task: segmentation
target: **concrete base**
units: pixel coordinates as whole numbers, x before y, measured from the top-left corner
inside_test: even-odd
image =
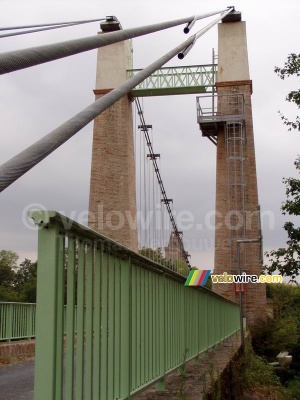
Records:
[[[35,341],[33,340],[23,340],[25,341],[21,341],[6,343],[0,343],[0,363],[9,363],[20,358],[26,357],[30,357],[34,356],[35,352]]]

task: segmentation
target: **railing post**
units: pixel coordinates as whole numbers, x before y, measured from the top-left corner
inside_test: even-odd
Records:
[[[63,397],[56,397],[56,391],[59,387],[62,376],[57,375],[63,371],[58,371],[58,348],[63,340],[58,336],[61,335],[62,323],[61,319],[62,311],[57,308],[63,304],[59,290],[64,283],[62,281],[58,286],[58,278],[62,278],[58,271],[64,267],[61,263],[62,255],[58,253],[62,251],[61,242],[62,238],[59,234],[59,230],[57,225],[50,224],[39,229],[38,250],[38,264],[36,326],[36,341],[35,352],[36,358],[35,367],[34,400],[58,400]]]
[[[94,289],[93,285],[94,275],[94,271],[93,267],[94,263],[94,247],[92,241],[87,242],[86,250],[85,269],[85,285],[86,287],[85,302],[85,356],[84,360],[85,366],[85,377],[84,392],[85,396],[84,398],[88,400],[92,399],[93,357],[93,305]]]
[[[0,304],[0,321],[2,321],[2,323],[0,323],[0,340],[4,340],[2,339],[6,338],[6,323],[5,310],[5,306],[1,301]]]
[[[98,355],[97,357],[93,356],[93,395],[94,399],[100,399],[100,392],[101,384],[100,380],[101,376],[100,374],[101,368],[101,356],[102,358],[101,347],[102,330],[101,325],[101,306],[102,308],[101,299],[101,270],[103,266],[103,256],[101,244],[97,243],[95,245],[95,255],[94,278],[94,318],[94,350],[93,348],[94,354]]]
[[[9,303],[7,309],[6,327],[7,332],[6,333],[6,337],[8,338],[8,342],[10,342],[12,337],[13,337],[13,304]]]
[[[120,398],[125,398],[130,399],[131,385],[131,375],[132,363],[131,357],[132,353],[131,348],[132,319],[131,310],[131,269],[132,269],[130,256],[129,258],[121,261],[121,265],[120,293],[121,299],[120,322],[121,335],[120,336],[121,341],[120,346]]]
[[[76,378],[76,399],[81,400],[83,399],[84,377],[84,346],[85,324],[85,246],[82,240],[78,240],[78,264],[77,287],[77,315],[76,324],[77,322],[76,331]]]
[[[25,316],[26,314],[26,330],[27,340],[30,340],[32,333],[32,328],[31,330],[32,322],[32,306],[30,305],[26,305],[25,307],[26,311]]]
[[[165,285],[165,281],[166,279],[164,274],[160,276],[159,292],[160,306],[159,312],[160,338],[160,344],[159,348],[160,350],[159,354],[160,360],[160,376],[162,377],[156,384],[156,391],[164,391],[166,388],[165,371],[166,373],[166,347],[165,332],[166,316]]]
[[[74,237],[70,236],[68,238],[68,255],[67,278],[67,295],[66,318],[66,326],[65,330],[66,338],[66,381],[65,385],[66,389],[66,399],[73,399],[74,368],[74,331],[75,309],[75,280],[76,246],[76,242]]]

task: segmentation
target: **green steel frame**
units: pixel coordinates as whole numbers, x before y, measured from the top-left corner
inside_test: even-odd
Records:
[[[0,341],[8,341],[19,339],[32,339],[35,335],[35,319],[36,305],[31,303],[0,302]]]
[[[34,396],[35,400],[74,400],[96,400],[128,399],[154,382],[159,390],[163,390],[165,377],[171,371],[182,365],[183,356],[187,351],[187,359],[197,358],[200,353],[208,350],[239,330],[239,306],[206,289],[184,286],[184,277],[154,262],[55,212],[40,211],[29,213],[39,227],[37,312],[36,327],[36,362]],[[64,330],[64,316],[67,324]],[[78,321],[75,330],[75,317]]]
[[[208,93],[213,91],[213,87],[215,83],[217,71],[217,64],[209,64],[207,65],[186,66],[174,67],[164,67],[158,70],[146,79],[139,85],[130,92],[133,97],[160,96],[165,95],[195,94],[204,93]],[[130,78],[140,71],[139,69],[127,70]]]

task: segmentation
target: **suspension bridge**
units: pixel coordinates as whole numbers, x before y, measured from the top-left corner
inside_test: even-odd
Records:
[[[165,188],[160,162],[160,154],[153,141],[152,127],[143,110],[139,97],[197,94],[197,120],[203,136],[211,141],[217,152],[215,244],[215,274],[224,272],[260,274],[262,263],[262,242],[257,187],[251,104],[252,84],[249,73],[245,23],[233,6],[224,10],[137,28],[123,29],[116,17],[101,19],[101,32],[96,36],[0,54],[0,74],[5,74],[98,48],[98,60],[94,103],[90,105],[0,167],[0,191],[3,191],[58,148],[90,122],[94,121],[88,228],[55,211],[33,211],[29,214],[39,228],[37,305],[30,323],[25,311],[12,311],[12,305],[3,306],[0,316],[3,320],[2,340],[34,336],[36,360],[34,394],[35,400],[86,399],[130,399],[155,384],[158,391],[164,391],[167,376],[182,365],[182,359],[192,360],[240,332],[243,339],[244,318],[250,326],[266,314],[265,285],[235,286],[231,284],[214,285],[213,291],[200,287],[183,286],[192,266],[184,246],[183,233],[178,228],[173,208],[176,200],[169,197]],[[198,21],[216,15],[216,19],[145,68],[138,71],[132,67],[130,39],[185,24],[184,33],[188,35]],[[219,33],[218,64],[200,65],[177,67],[163,67],[173,57],[184,58],[199,38],[216,25]],[[91,21],[75,21],[67,23],[9,28],[19,34],[82,24]],[[8,320],[26,320],[26,329],[19,324],[15,334]],[[133,103],[139,123],[134,133]]]

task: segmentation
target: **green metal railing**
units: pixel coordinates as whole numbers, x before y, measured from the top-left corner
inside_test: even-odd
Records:
[[[142,82],[131,91],[132,96],[137,97],[188,94],[207,93],[211,92],[216,80],[217,68],[217,64],[209,64],[207,65],[184,66],[176,67],[164,67],[159,69]],[[130,78],[142,70],[140,69],[133,69],[127,71]]]
[[[32,339],[35,335],[35,317],[36,305],[31,303],[0,302],[0,341],[8,341],[20,339]]]
[[[36,328],[36,362],[34,395],[35,400],[99,399],[104,400],[127,399],[153,383],[157,383],[157,389],[162,391],[166,374],[180,366],[185,352],[187,359],[195,358],[202,352],[208,350],[239,330],[239,309],[237,305],[203,288],[184,287],[184,277],[154,262],[55,212],[31,212],[32,217],[39,226],[37,313]],[[68,323],[64,331],[64,315]],[[75,331],[75,315],[77,319],[77,331]],[[67,304],[64,308],[64,298]]]
[[[10,342],[11,340],[30,339],[35,338],[35,330],[36,308],[36,303],[0,302],[0,341],[6,341]],[[66,313],[64,313],[64,332],[66,332],[66,327],[67,323],[66,318]],[[74,320],[75,332],[76,330],[76,305],[75,307],[75,322]]]

